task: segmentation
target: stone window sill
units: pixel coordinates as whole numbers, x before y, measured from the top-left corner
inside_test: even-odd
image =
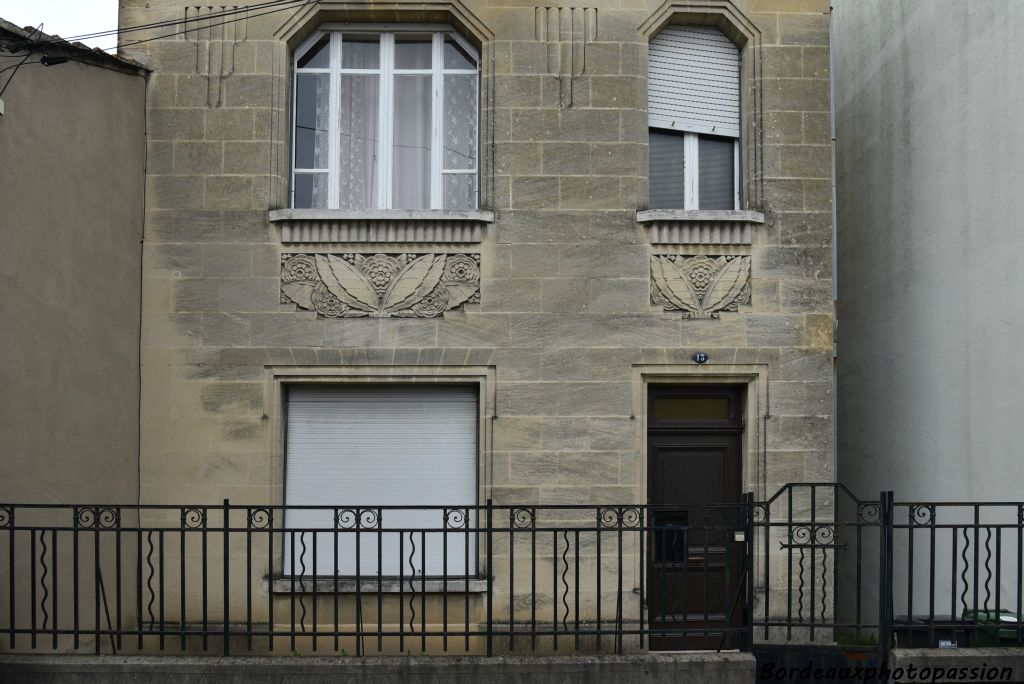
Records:
[[[486,224],[494,222],[494,212],[479,210],[385,210],[361,211],[307,209],[282,209],[269,211],[269,221],[280,226],[282,243],[350,242],[457,243],[480,242]]]
[[[417,580],[390,578],[382,578],[379,589],[377,579],[364,579],[359,582],[360,593],[370,595],[378,593],[386,594],[413,593],[441,594],[446,591],[450,594],[483,593],[487,592],[487,579],[470,578],[468,584],[465,579],[439,579]],[[291,577],[278,576],[273,578],[271,585],[272,594],[285,594],[313,594],[314,582],[318,594],[335,594],[335,577],[295,578],[294,585]],[[356,594],[356,580],[351,578],[339,578],[337,580],[337,594]]]
[[[763,213],[752,211],[704,210],[674,210],[661,209],[637,211],[637,222],[648,226],[651,244],[751,244],[754,226],[763,224],[765,220]]]

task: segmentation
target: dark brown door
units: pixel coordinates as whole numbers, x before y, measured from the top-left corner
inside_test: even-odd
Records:
[[[648,543],[647,602],[651,650],[668,650],[738,648],[739,632],[731,633],[723,628],[742,626],[743,542],[735,533],[744,528],[741,490],[742,388],[737,386],[700,386],[652,386],[649,391],[648,436],[648,475],[651,530]]]

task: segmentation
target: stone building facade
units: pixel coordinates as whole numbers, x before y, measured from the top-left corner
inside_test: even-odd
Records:
[[[147,102],[148,149],[143,276],[141,499],[144,503],[287,503],[288,405],[293,388],[469,386],[477,399],[476,500],[508,504],[647,503],[652,489],[649,392],[710,387],[734,392],[740,449],[727,489],[767,495],[783,482],[832,480],[832,298],[828,14],[826,0],[679,0],[667,3],[596,0],[587,7],[505,0],[453,0],[449,2],[316,2],[272,12],[256,9],[230,23],[191,3],[121,0],[122,26],[192,18],[177,34],[136,44],[125,38],[121,51],[152,69]],[[458,37],[435,40],[435,58],[452,43],[479,65],[476,196],[441,209],[308,207],[318,201],[293,169],[296,71],[321,29],[396,35],[425,24]],[[668,26],[706,28],[734,46],[739,66],[736,205],[730,209],[652,208],[649,199],[648,47]],[[704,467],[690,464],[691,481],[699,481]]]

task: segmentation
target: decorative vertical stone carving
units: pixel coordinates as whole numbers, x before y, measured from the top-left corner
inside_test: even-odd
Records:
[[[195,59],[196,73],[207,78],[207,107],[218,107],[222,105],[223,81],[233,73],[235,68],[235,48],[247,40],[247,13],[244,6],[187,6],[184,12],[184,39],[195,44]],[[241,9],[242,13],[222,16],[223,12],[233,12]]]
[[[585,71],[587,45],[596,40],[598,27],[598,9],[589,7],[535,7],[535,30],[536,40],[547,43],[547,59],[548,73],[558,78],[560,87],[560,107],[564,109],[574,107],[573,89],[576,81]]]
[[[703,319],[718,318],[721,311],[737,311],[740,305],[748,304],[750,300],[750,272],[751,258],[747,256],[696,256],[654,255],[651,262],[652,303],[662,306],[666,310],[679,310],[684,312],[684,318]]]
[[[351,254],[283,254],[281,295],[283,303],[292,302],[300,307],[330,318],[363,317],[436,317],[465,303],[479,301],[479,254]]]

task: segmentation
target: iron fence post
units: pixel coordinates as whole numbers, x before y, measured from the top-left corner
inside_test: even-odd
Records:
[[[754,530],[754,496],[753,492],[747,492],[744,497],[745,530],[744,535],[745,551],[744,555],[745,599],[744,623],[745,627],[744,637],[741,649],[748,652],[752,650],[754,630]]]
[[[223,656],[230,656],[229,633],[229,596],[230,592],[229,571],[229,559],[230,555],[229,542],[229,515],[230,508],[229,499],[225,498],[223,501],[223,560]]]
[[[492,657],[493,653],[493,535],[493,506],[492,499],[488,497],[487,501],[486,520],[487,518],[486,528],[487,566],[486,570],[487,574],[486,580],[487,582],[487,616],[486,635],[487,655]]]
[[[891,491],[882,491],[880,497],[880,524],[879,593],[879,642],[880,670],[887,669],[892,638],[893,578],[893,567],[892,558],[893,550],[894,518],[893,503],[895,494]]]

